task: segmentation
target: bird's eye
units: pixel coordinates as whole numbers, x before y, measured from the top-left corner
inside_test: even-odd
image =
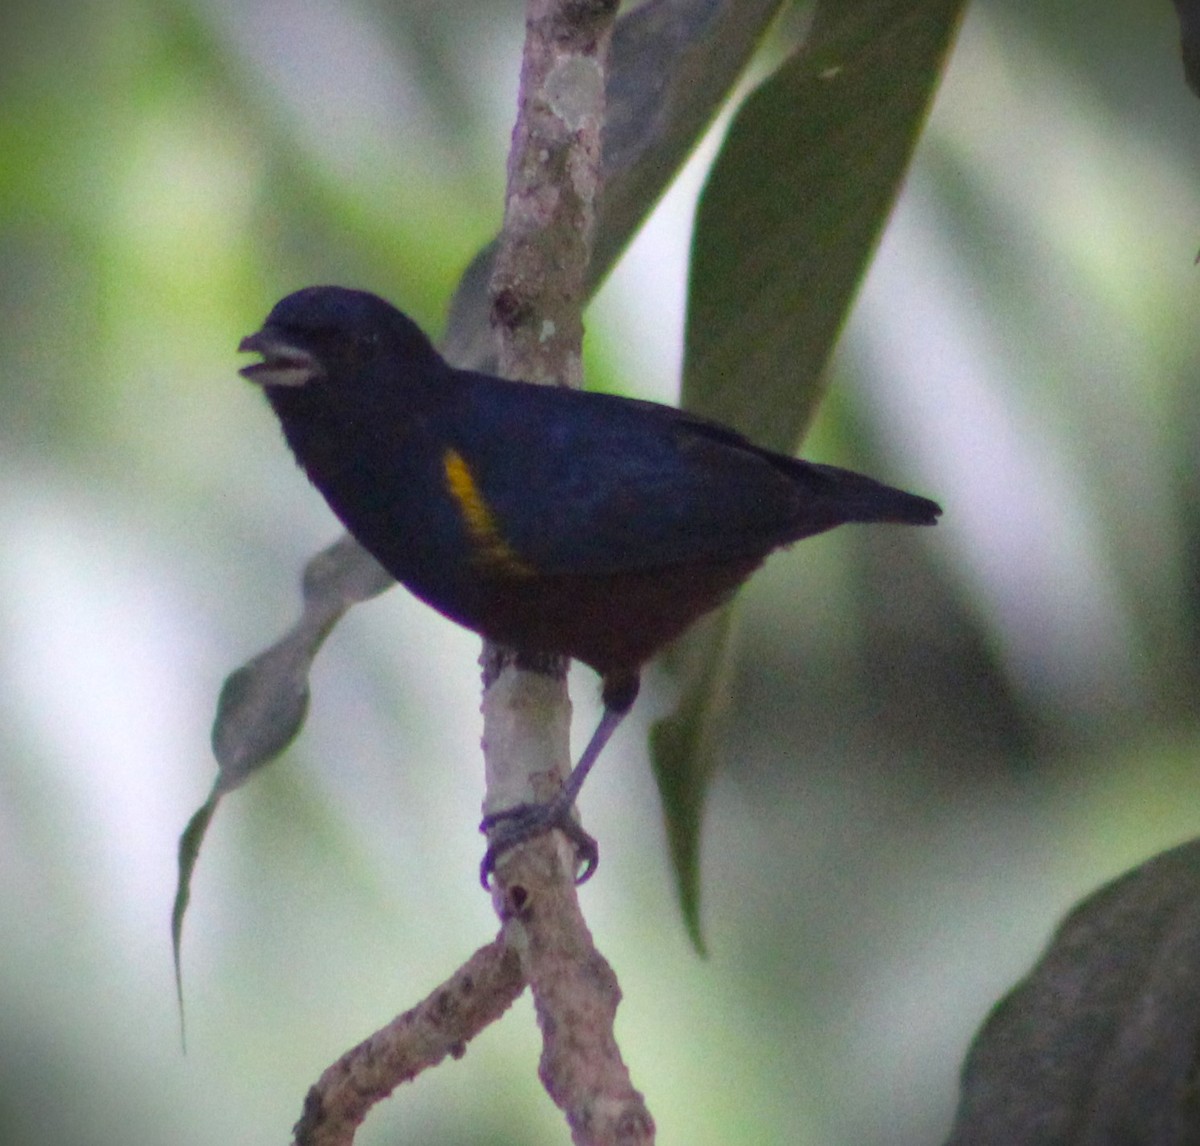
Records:
[[[381,339],[378,332],[365,332],[355,337],[355,349],[358,359],[369,359],[375,357],[381,344]]]

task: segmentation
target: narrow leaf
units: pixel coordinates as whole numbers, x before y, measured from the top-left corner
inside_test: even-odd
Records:
[[[212,734],[212,746],[220,771],[216,789],[223,794],[239,786],[255,770],[272,760],[294,739],[306,715],[309,696],[308,679],[313,659],[337,621],[352,605],[378,595],[394,583],[379,564],[347,536],[312,557],[302,576],[303,611],[295,626],[283,638],[230,675],[221,689]]]
[[[706,954],[700,918],[699,879],[699,838],[707,783],[695,783],[696,775],[712,776],[728,719],[727,698],[733,612],[727,608],[700,620],[687,639],[676,646],[675,657],[696,657],[681,670],[686,680],[698,683],[686,691],[676,712],[652,726],[650,742],[654,771],[665,813],[668,845],[686,930],[698,953]]]
[[[739,428],[759,444],[786,451],[796,449],[821,397],[822,375],[900,185],[941,74],[963,5],[962,0],[839,0],[818,5],[809,42],[746,100],[735,120],[702,193],[693,242],[683,388],[684,406]]]
[[[177,888],[172,913],[172,939],[182,1032],[183,1006],[180,947],[184,917],[190,897],[190,884],[202,842],[221,796],[244,783],[252,773],[276,757],[298,733],[308,707],[308,678],[313,659],[336,622],[352,605],[381,593],[394,583],[378,563],[348,537],[344,537],[310,559],[302,578],[303,612],[296,625],[282,639],[227,677],[221,690],[210,741],[219,770],[211,796],[191,818],[179,841]]]
[[[178,878],[172,913],[171,926],[173,956],[181,1039],[186,1051],[186,1037],[181,957],[182,928],[190,896],[191,881],[202,842],[220,799],[219,793],[214,789],[208,800],[194,813],[180,838],[178,852]]]
[[[783,451],[795,450],[821,398],[824,369],[902,180],[954,37],[963,6],[962,0],[830,0],[817,6],[809,41],[744,101],[701,195],[693,241],[683,387],[684,407],[735,426],[759,443]],[[698,934],[696,818],[718,757],[711,739],[726,673],[708,667],[724,663],[728,626],[714,624],[687,635],[670,657],[684,670],[683,700],[666,733],[655,738],[654,764],[661,791],[673,797],[664,807],[689,933]]]

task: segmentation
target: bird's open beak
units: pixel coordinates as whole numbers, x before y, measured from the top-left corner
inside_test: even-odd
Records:
[[[261,355],[263,361],[242,368],[239,373],[250,381],[262,386],[302,386],[323,376],[324,371],[317,359],[309,351],[291,344],[269,326],[242,339],[238,347],[238,353],[253,353]]]

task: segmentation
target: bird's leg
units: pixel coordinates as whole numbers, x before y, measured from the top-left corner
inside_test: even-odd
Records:
[[[604,709],[600,720],[580,758],[555,796],[544,803],[524,803],[484,817],[479,829],[488,835],[489,844],[481,863],[481,881],[486,890],[498,859],[512,848],[552,829],[561,830],[575,846],[578,863],[583,865],[575,881],[579,885],[592,876],[598,863],[598,846],[594,838],[584,831],[572,814],[576,799],[589,773],[602,751],[636,699],[639,680],[624,677],[616,681],[604,680]]]
[[[573,815],[574,803],[587,776],[602,750],[626,713],[606,706],[597,727],[580,758],[555,796],[544,803],[523,803],[485,817],[479,828],[489,836],[489,845],[481,863],[481,880],[485,888],[489,887],[491,875],[500,856],[514,847],[555,828],[563,831],[575,846],[577,858],[584,868],[576,878],[577,884],[586,881],[594,871],[598,861],[598,847],[595,840],[583,830]]]

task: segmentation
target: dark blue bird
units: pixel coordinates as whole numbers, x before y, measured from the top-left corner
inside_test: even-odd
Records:
[[[368,293],[328,286],[304,289],[279,301],[261,329],[238,347],[263,359],[240,373],[262,386],[300,465],[351,534],[399,581],[446,617],[520,652],[576,657],[602,675],[604,716],[558,797],[545,805],[523,805],[484,820],[491,841],[482,866],[485,883],[501,852],[554,826],[576,842],[586,879],[595,867],[597,848],[570,814],[577,793],[605,743],[636,698],[641,666],[701,615],[723,602],[775,549],[848,522],[932,525],[941,512],[936,503],[847,470],[799,460],[759,448],[729,428],[656,403],[504,379],[451,367],[414,323],[384,300]]]

